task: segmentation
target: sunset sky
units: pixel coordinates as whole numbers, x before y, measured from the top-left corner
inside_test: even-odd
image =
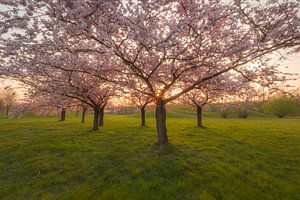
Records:
[[[297,87],[300,87],[300,53],[298,53],[287,57],[287,61],[286,59],[281,65],[281,68],[283,72],[297,73],[297,80],[295,82],[291,83]],[[289,68],[284,68],[287,66]]]

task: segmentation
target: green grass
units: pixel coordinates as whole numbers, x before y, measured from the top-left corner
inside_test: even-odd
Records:
[[[28,117],[21,120],[0,118],[0,199],[131,199],[235,199],[300,199],[300,118],[280,119],[275,118],[225,119],[219,118],[217,114],[205,114],[205,129],[199,129],[195,127],[194,113],[182,110],[174,111],[170,110],[168,114],[168,126],[170,145],[163,147],[155,144],[156,140],[156,135],[153,117],[151,111],[147,115],[147,128],[139,127],[139,115],[109,115],[105,117],[105,127],[97,132],[89,131],[92,119],[90,115],[85,124],[79,123],[81,117],[68,116],[67,122],[57,122],[57,118],[46,118]]]

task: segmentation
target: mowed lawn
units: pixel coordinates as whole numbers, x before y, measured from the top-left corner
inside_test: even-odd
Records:
[[[22,119],[0,119],[0,199],[101,199],[181,199],[264,199],[300,199],[300,118],[279,119],[275,118],[223,119],[216,117],[208,117],[204,118],[205,129],[199,129],[195,127],[195,119],[193,115],[183,112],[169,112],[167,122],[170,145],[163,147],[155,144],[156,136],[153,113],[148,114],[147,122],[148,126],[144,128],[139,127],[139,115],[105,115],[105,127],[97,132],[89,131],[92,119],[90,115],[85,124],[80,124],[80,116],[68,115],[66,122],[57,122],[57,118],[45,118],[29,117]]]

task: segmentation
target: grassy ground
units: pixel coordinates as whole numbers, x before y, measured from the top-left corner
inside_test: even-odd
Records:
[[[244,120],[236,119],[221,119],[212,114],[206,114],[205,123],[206,129],[196,129],[193,114],[180,110],[169,112],[168,126],[170,145],[162,147],[155,144],[156,135],[152,113],[148,114],[147,122],[149,126],[145,128],[139,127],[138,115],[123,116],[111,115],[105,117],[105,127],[96,133],[88,131],[92,120],[89,115],[86,125],[79,123],[80,117],[69,116],[66,122],[57,122],[56,118],[41,118],[29,117],[19,120],[0,119],[0,199],[140,199],[281,199],[300,199],[300,119],[252,118]]]

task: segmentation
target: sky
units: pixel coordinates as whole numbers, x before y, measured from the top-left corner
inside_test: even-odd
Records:
[[[293,73],[299,74],[297,76],[296,74],[297,80],[292,82],[291,81],[291,85],[293,85],[298,88],[299,86],[300,88],[300,51],[299,53],[292,55],[288,56],[287,59],[282,62],[281,62],[280,66],[280,70],[284,72]],[[289,68],[284,68],[287,67]]]

